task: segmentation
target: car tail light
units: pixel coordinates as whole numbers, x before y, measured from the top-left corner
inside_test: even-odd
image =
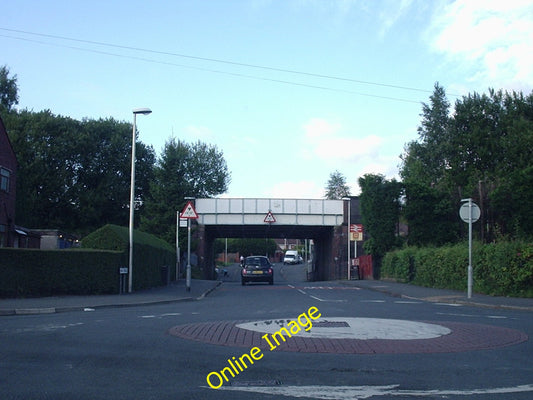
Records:
[[[269,267],[269,273],[271,274],[273,272],[271,267],[270,269]]]
[[[246,275],[247,271],[246,269],[243,269],[243,275]]]

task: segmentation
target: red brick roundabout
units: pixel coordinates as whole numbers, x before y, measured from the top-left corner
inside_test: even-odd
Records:
[[[319,353],[354,354],[381,354],[448,353],[492,349],[517,344],[528,340],[528,336],[523,332],[512,329],[480,324],[439,321],[419,321],[423,324],[434,324],[444,329],[448,328],[449,333],[437,337],[420,339],[367,339],[347,338],[307,337],[297,334],[287,338],[274,350],[279,351]],[[176,326],[168,330],[170,335],[184,339],[218,345],[249,348],[258,347],[263,350],[269,350],[269,346],[262,337],[265,333],[238,327],[252,321],[222,321],[216,322],[194,323]]]

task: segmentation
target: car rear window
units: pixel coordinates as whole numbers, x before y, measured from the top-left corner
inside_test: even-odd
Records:
[[[246,258],[246,265],[252,265],[263,266],[267,266],[268,264],[268,262],[266,258],[260,257],[250,257]]]

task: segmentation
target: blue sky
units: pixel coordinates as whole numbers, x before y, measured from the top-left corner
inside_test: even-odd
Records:
[[[486,93],[488,88],[530,92],[533,88],[533,3],[529,0],[459,0],[455,1],[405,0],[212,0],[197,1],[75,0],[1,0],[0,41],[0,65],[7,65],[18,78],[20,107],[36,111],[50,109],[53,113],[78,119],[111,117],[132,122],[132,108],[149,107],[154,113],[136,119],[142,142],[153,145],[158,155],[169,138],[215,144],[223,153],[232,177],[226,197],[323,198],[329,175],[336,170],[343,174],[355,195],[359,192],[357,181],[364,173],[380,173],[389,178],[397,177],[400,158],[406,143],[416,139],[422,102],[427,102],[437,80],[446,90],[450,101],[472,92]]]

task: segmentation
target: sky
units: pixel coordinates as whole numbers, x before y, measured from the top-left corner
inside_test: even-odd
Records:
[[[92,0],[0,0],[0,64],[8,67],[12,76],[16,74],[19,91],[19,109],[38,111],[48,109],[54,114],[79,119],[113,118],[119,121],[133,122],[133,108],[148,107],[154,112],[136,117],[140,140],[160,154],[169,139],[209,143],[222,152],[232,178],[228,190],[220,197],[279,198],[323,198],[330,175],[338,170],[345,178],[353,196],[359,194],[358,178],[366,174],[382,174],[388,179],[396,178],[406,143],[417,140],[422,103],[428,103],[436,81],[444,88],[451,103],[472,92],[487,93],[489,88],[530,93],[533,88],[533,1],[529,0],[201,0]]]

